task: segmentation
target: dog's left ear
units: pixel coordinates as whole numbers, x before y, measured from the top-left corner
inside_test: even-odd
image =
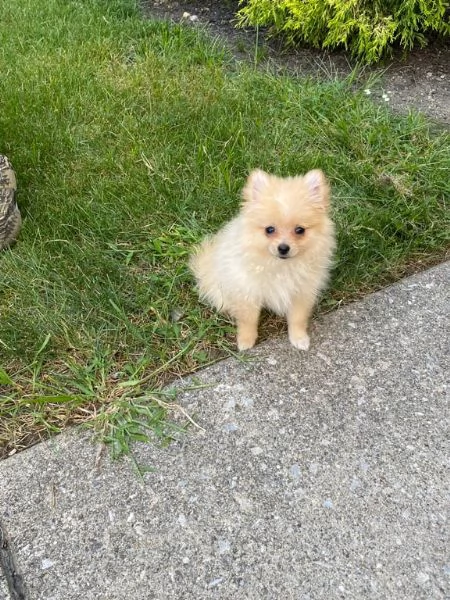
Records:
[[[258,202],[261,198],[261,197],[269,182],[269,175],[262,170],[258,169],[251,172],[248,178],[242,193],[244,199],[249,202]]]
[[[324,174],[321,170],[316,169],[308,172],[304,177],[304,182],[306,183],[309,193],[310,199],[319,206],[325,208],[329,207],[329,186]]]

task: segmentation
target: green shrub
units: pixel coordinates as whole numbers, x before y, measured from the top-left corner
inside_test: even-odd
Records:
[[[409,51],[416,43],[423,47],[427,42],[427,36],[433,32],[445,36],[450,33],[448,14],[448,0],[346,0],[240,0],[241,7],[238,13],[238,25],[268,26],[271,34],[282,35],[289,44],[301,42],[320,48],[328,48],[332,49],[342,47],[349,50],[354,57],[366,63],[373,63],[390,54],[395,45]]]

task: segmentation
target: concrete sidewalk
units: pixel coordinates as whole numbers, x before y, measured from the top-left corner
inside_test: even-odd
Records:
[[[3,542],[3,563],[15,556],[17,572],[8,593],[4,576],[0,581],[0,597],[31,600],[270,599],[324,599],[436,600],[450,597],[446,490],[448,486],[447,458],[448,300],[450,265],[446,263],[315,321],[309,354],[292,350],[285,338],[259,345],[248,361],[227,360],[198,374],[199,381],[212,386],[182,393],[180,400],[205,431],[191,430],[183,439],[164,450],[141,444],[134,449],[137,462],[156,467],[140,480],[128,459],[113,463],[88,434],[73,430],[0,463],[0,520],[8,538]]]

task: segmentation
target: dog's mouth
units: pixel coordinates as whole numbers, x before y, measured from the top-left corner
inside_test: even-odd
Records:
[[[283,259],[281,260],[292,259],[296,256],[297,253],[295,248],[287,248],[281,247],[283,248],[276,247],[274,248],[272,247],[268,249],[274,260]]]

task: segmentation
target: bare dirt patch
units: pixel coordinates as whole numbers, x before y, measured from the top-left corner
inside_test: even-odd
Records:
[[[238,7],[238,0],[201,0],[193,1],[171,0],[141,0],[141,5],[146,15],[158,18],[170,19],[176,22],[184,21],[195,26],[205,26],[229,45],[236,56],[243,59],[253,59],[257,42],[260,56],[278,68],[288,68],[292,73],[312,75],[323,78],[349,74],[353,67],[349,58],[344,52],[326,52],[309,49],[299,49],[287,52],[279,43],[267,40],[264,31],[259,31],[258,36],[254,29],[240,30],[235,29],[235,17]],[[404,61],[400,53],[384,65],[365,69],[364,77],[374,74],[382,75],[371,91],[373,99],[388,103],[395,110],[404,111],[410,109],[417,109],[441,124],[450,125],[450,47],[448,43],[436,42],[423,49],[414,50]]]

